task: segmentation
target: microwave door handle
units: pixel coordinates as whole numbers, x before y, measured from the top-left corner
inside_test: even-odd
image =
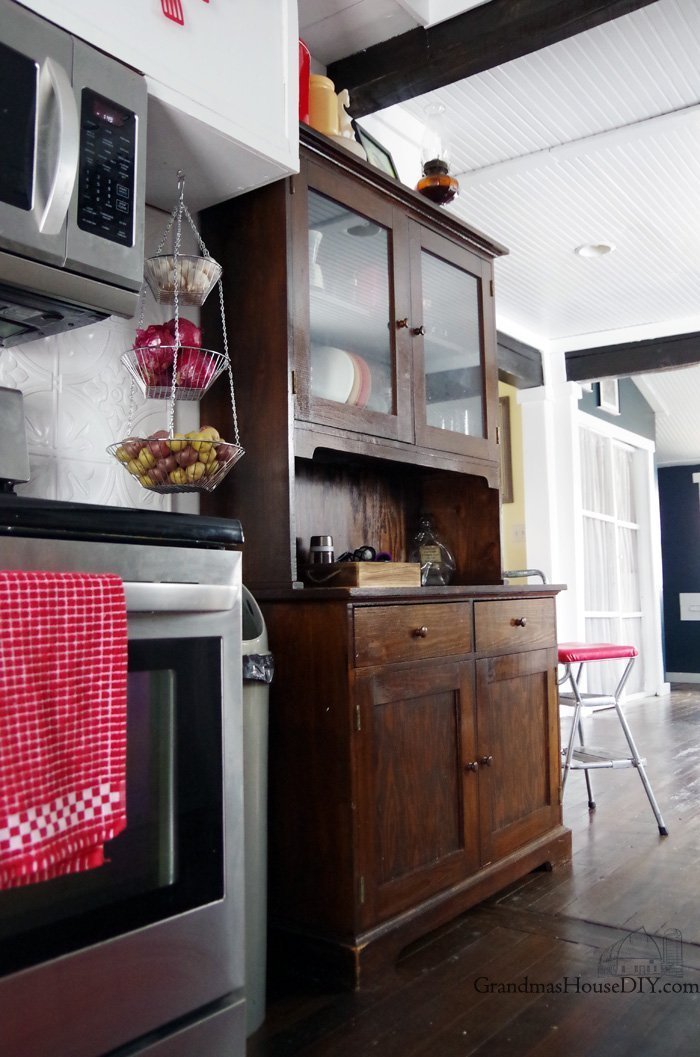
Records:
[[[59,234],[65,221],[77,174],[79,153],[79,121],[78,110],[70,80],[64,68],[48,57],[42,65],[39,77],[37,127],[46,135],[45,123],[51,98],[55,98],[57,104],[59,141],[56,165],[45,201],[36,201],[35,210],[39,230],[45,234]]]

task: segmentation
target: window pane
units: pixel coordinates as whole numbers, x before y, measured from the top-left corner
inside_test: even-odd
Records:
[[[584,517],[583,522],[584,531],[585,609],[589,611],[606,611],[616,609],[616,580],[615,527],[612,523]]]
[[[619,606],[622,611],[639,611],[641,607],[638,558],[638,530],[618,527],[618,562],[620,593],[620,601]]]
[[[609,441],[591,430],[580,430],[581,449],[583,506],[584,510],[613,516],[615,512],[614,507],[613,483],[608,454]]]
[[[309,250],[311,391],[314,396],[384,413],[395,413],[393,357],[390,320],[390,241],[388,230],[333,200],[310,190],[309,195]]]
[[[481,356],[481,338],[479,284],[475,277],[462,269],[423,250],[421,261],[423,288],[423,311],[426,402],[426,420],[428,425],[467,435],[483,437],[485,427],[483,407],[484,383]]]
[[[636,522],[635,499],[632,480],[633,458],[634,452],[628,449],[615,445],[613,449],[613,467],[615,478],[615,488],[617,500],[617,516],[620,521]]]

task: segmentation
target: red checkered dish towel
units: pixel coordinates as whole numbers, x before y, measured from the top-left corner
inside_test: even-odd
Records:
[[[100,866],[105,861],[103,844],[125,828],[127,631],[124,589],[119,576],[75,573],[0,571],[0,890]]]

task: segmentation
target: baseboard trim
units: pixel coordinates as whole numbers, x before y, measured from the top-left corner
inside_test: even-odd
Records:
[[[700,683],[700,672],[684,673],[670,672],[666,672],[665,675],[666,680],[670,683]]]

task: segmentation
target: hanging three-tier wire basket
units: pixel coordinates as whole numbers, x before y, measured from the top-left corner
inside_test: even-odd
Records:
[[[138,326],[133,346],[122,354],[121,361],[131,377],[127,438],[109,446],[107,450],[144,488],[158,493],[213,491],[244,453],[239,437],[233,377],[229,354],[225,321],[221,267],[210,255],[184,201],[184,173],[178,175],[178,201],[171,214],[155,255],[146,259],[139,301]],[[224,440],[216,426],[207,425],[185,434],[174,432],[175,404],[181,400],[199,401],[224,371],[228,374],[231,402],[233,440]],[[184,306],[202,306],[214,287],[218,287],[223,352],[202,348],[200,328],[180,314]],[[137,389],[143,398],[167,401],[167,426],[146,437],[131,436]],[[144,326],[147,289],[158,305],[173,305],[173,316],[167,323]],[[183,220],[187,221],[195,237],[200,255],[181,253]],[[173,252],[163,252],[170,238]]]

